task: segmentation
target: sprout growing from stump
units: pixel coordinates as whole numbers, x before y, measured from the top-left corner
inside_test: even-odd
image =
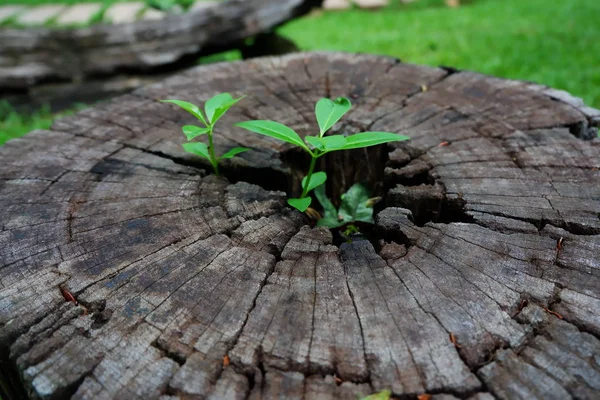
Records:
[[[190,125],[183,126],[182,130],[188,141],[181,146],[188,152],[206,158],[211,164],[216,175],[220,175],[218,165],[220,160],[232,158],[237,155],[250,149],[243,147],[234,147],[219,157],[216,156],[214,148],[213,135],[215,124],[231,107],[246,96],[235,99],[228,93],[221,93],[211,98],[205,103],[204,114],[197,105],[181,100],[162,100],[162,102],[175,104],[191,114],[198,119],[202,126]],[[202,142],[192,142],[192,140],[203,135],[207,135],[208,141],[208,145]]]
[[[325,133],[339,121],[351,109],[351,102],[346,98],[340,97],[333,101],[324,97],[318,101],[315,108],[316,117],[319,127],[319,134],[315,136],[307,136],[303,139],[292,129],[278,122],[266,120],[257,120],[238,123],[236,126],[295,145],[308,153],[311,159],[307,174],[301,182],[302,190],[300,197],[288,199],[288,204],[302,212],[306,211],[311,204],[312,200],[309,193],[324,184],[327,178],[326,173],[321,171],[317,172],[314,171],[317,159],[331,152],[336,151],[363,148],[398,141],[408,140],[410,137],[388,132],[363,132],[347,136],[339,135],[332,135],[326,136]],[[333,210],[330,202],[324,206],[328,218],[322,224],[331,227],[339,226],[339,221],[334,223]],[[317,195],[323,204],[324,194],[323,187]]]

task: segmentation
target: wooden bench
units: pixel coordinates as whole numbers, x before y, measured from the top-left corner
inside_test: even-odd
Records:
[[[468,72],[411,65],[386,57],[331,53],[311,53],[200,67],[57,121],[50,131],[37,131],[1,146],[0,195],[0,360],[5,398],[60,399],[275,399],[352,399],[388,388],[401,398],[462,399],[593,399],[600,388],[600,171],[600,140],[596,138],[600,113],[566,93],[531,83],[506,80]],[[230,126],[237,121],[259,118],[285,122],[302,135],[315,131],[314,104],[320,97],[351,97],[355,107],[333,130],[344,135],[364,129],[401,132],[412,140],[324,159],[319,168],[330,173],[329,194],[340,192],[356,181],[366,181],[383,196],[370,238],[344,242],[285,204],[285,194],[306,165],[296,151],[276,142]],[[217,134],[218,151],[240,144],[254,148],[223,166],[224,177],[216,178],[199,160],[182,151],[180,126],[192,122],[192,116],[157,99],[176,98],[199,103],[222,91],[249,95],[222,119]]]

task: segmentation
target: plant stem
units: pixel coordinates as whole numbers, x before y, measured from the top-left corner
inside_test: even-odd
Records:
[[[307,194],[310,183],[311,178],[315,167],[318,156],[314,155],[312,155],[311,154],[312,158],[310,165],[307,175],[307,179],[305,187],[300,198],[305,198]]]
[[[216,158],[214,150],[213,140],[212,129],[208,132],[209,146],[209,153],[211,158],[211,162],[216,176],[219,176],[218,161]]]

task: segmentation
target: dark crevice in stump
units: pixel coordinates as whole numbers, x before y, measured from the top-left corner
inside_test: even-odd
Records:
[[[26,399],[27,395],[20,378],[20,374],[18,370],[9,359],[8,355],[5,348],[0,348],[0,397],[4,399]]]
[[[0,151],[5,164],[0,175],[1,226],[0,237],[0,332],[3,362],[13,364],[30,398],[49,398],[72,392],[74,398],[158,398],[162,395],[223,398],[353,398],[390,388],[398,398],[411,399],[426,392],[440,398],[478,399],[593,398],[600,385],[600,370],[588,360],[600,350],[598,253],[600,249],[599,140],[580,140],[600,119],[600,113],[565,94],[538,85],[405,64],[389,58],[362,55],[311,53],[201,67],[56,122],[51,131],[40,131],[6,144]],[[333,131],[347,135],[365,129],[397,132],[412,137],[405,143],[321,160],[331,179],[327,190],[333,199],[360,179],[384,198],[376,209],[376,223],[365,239],[343,244],[333,231],[306,226],[310,220],[286,206],[285,194],[292,194],[306,167],[299,153],[285,145],[230,126],[243,119],[273,119],[289,125],[302,136],[315,133],[314,103],[324,94],[351,97],[355,108]],[[223,165],[224,177],[214,177],[207,166],[182,151],[180,127],[194,122],[192,117],[156,100],[174,97],[200,104],[222,90],[248,97],[221,120],[217,140],[218,154],[240,144],[255,149]],[[72,294],[80,306],[67,302],[59,287]]]
[[[286,174],[282,171],[269,168],[250,168],[237,166],[231,163],[220,166],[220,172],[230,183],[245,182],[257,185],[267,190],[281,190],[285,191],[288,184]],[[190,167],[197,169],[197,174],[202,175],[212,172],[212,166],[203,160],[198,158],[194,159],[173,156],[157,151],[151,151],[133,146],[125,145],[125,146],[151,154],[168,159],[179,165]],[[180,172],[186,174],[192,174],[188,172]]]

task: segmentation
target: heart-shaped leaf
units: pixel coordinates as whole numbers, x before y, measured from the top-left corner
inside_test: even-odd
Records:
[[[207,126],[208,124],[201,110],[195,105],[191,103],[185,101],[177,100],[161,100],[161,102],[174,104],[180,107],[186,111],[193,115]]]
[[[320,129],[320,136],[321,136],[341,119],[341,117],[349,111],[351,107],[351,103],[347,98],[339,97],[335,101],[325,98],[320,99],[315,106],[315,113]]]
[[[304,212],[310,205],[312,200],[311,197],[307,197],[303,198],[291,198],[287,200],[288,204],[296,209],[301,212]]]
[[[317,173],[313,173],[310,179],[310,182],[307,182],[307,176],[303,178],[302,183],[302,187],[305,191],[307,193],[314,189],[315,188],[322,185],[326,180],[327,176],[325,172],[315,172]]]
[[[214,126],[217,121],[224,115],[226,111],[246,96],[235,99],[228,93],[222,93],[215,96],[208,100],[205,104],[205,109],[206,115],[211,126]]]
[[[295,131],[288,127],[275,121],[263,120],[255,120],[253,121],[248,121],[235,124],[237,126],[248,130],[257,133],[287,142],[303,148],[308,151],[310,151],[306,145]]]
[[[206,144],[201,142],[193,142],[191,143],[186,143],[182,144],[182,145],[186,152],[188,152],[205,158],[209,160],[210,161],[211,159],[208,148]]]
[[[250,150],[249,148],[241,147],[235,147],[230,150],[222,155],[219,159],[229,159],[239,154]]]
[[[341,148],[345,150],[349,149],[362,148],[378,145],[391,142],[408,140],[411,139],[407,136],[400,135],[395,133],[385,132],[363,132],[346,137],[346,144]]]
[[[186,125],[184,126],[183,126],[182,130],[188,141],[193,139],[201,135],[206,134],[211,130],[208,128],[202,128],[197,126],[191,125]]]

